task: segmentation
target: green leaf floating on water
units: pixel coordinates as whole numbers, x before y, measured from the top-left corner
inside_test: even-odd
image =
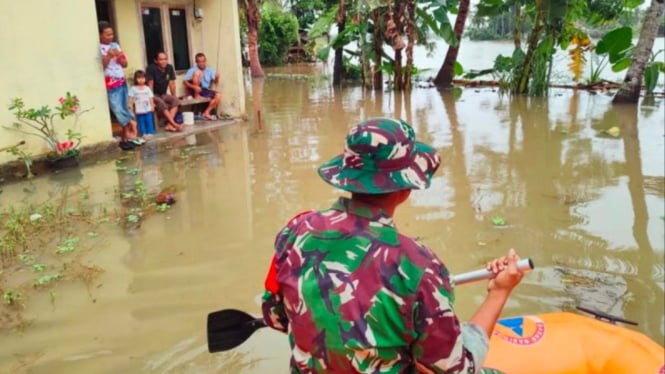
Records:
[[[32,267],[33,271],[38,272],[43,272],[45,269],[45,265],[43,264],[33,264]]]
[[[504,226],[505,224],[505,220],[503,217],[497,216],[498,217],[494,217],[492,220],[493,225],[498,226]]]
[[[60,274],[54,274],[50,275],[44,275],[38,278],[34,284],[35,286],[46,285],[54,281],[59,279],[61,276]]]

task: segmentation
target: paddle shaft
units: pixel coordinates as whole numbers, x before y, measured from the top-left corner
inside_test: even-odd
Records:
[[[472,271],[452,276],[452,279],[455,285],[461,285],[487,279],[494,278],[495,274],[489,270],[485,269],[480,269],[478,270]],[[529,258],[518,260],[517,265],[518,269],[524,272],[531,271],[534,267],[532,260]]]

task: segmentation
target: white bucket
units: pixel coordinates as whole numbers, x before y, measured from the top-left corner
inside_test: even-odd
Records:
[[[194,113],[192,112],[183,112],[182,114],[183,120],[183,124],[186,125],[194,125]]]

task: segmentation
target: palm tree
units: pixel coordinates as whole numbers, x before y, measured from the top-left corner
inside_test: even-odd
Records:
[[[434,84],[438,87],[444,88],[451,87],[454,75],[454,68],[459,51],[460,46],[469,9],[470,4],[470,0],[460,0],[459,6],[454,28],[455,35],[457,39],[457,44],[450,44],[444,61],[440,70],[434,80]]]
[[[645,14],[642,27],[637,45],[633,56],[631,65],[621,86],[617,93],[613,99],[613,103],[637,103],[639,98],[644,74],[646,66],[650,58],[655,38],[657,34],[661,17],[665,8],[665,0],[652,0],[650,5]]]
[[[258,32],[260,20],[261,19],[259,7],[259,0],[242,0],[238,3],[244,11],[245,16],[248,28],[248,43],[249,55],[250,71],[251,77],[256,78],[264,77],[264,73],[261,66],[258,53]]]

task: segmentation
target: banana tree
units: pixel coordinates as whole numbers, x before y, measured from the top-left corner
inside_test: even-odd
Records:
[[[336,72],[341,71],[342,52],[359,59],[364,87],[378,89],[382,87],[382,74],[387,72],[393,75],[394,89],[409,89],[412,76],[415,70],[413,58],[413,47],[419,43],[427,45],[428,33],[441,37],[451,45],[458,42],[447,15],[452,8],[443,0],[354,0],[345,2],[340,0],[340,4],[330,8],[318,18],[310,30],[310,37],[315,38],[327,31],[336,22],[344,26],[328,44],[319,49],[316,57],[326,62],[332,49],[336,51],[333,84],[340,84],[341,78],[336,80]],[[386,43],[393,48],[392,58],[383,51]],[[355,51],[344,48],[353,41],[359,47]],[[406,55],[406,65],[403,67],[403,51]],[[457,0],[449,0],[453,5]],[[404,35],[409,43],[404,43]],[[384,58],[388,63],[383,63]]]
[[[333,85],[340,85],[343,79],[343,48],[350,40],[349,36],[351,31],[346,29],[346,5],[344,0],[340,0],[338,4],[333,5],[320,15],[309,30],[309,36],[312,41],[318,59],[327,63],[329,59],[331,48],[335,51],[333,67]],[[331,41],[328,37],[328,42],[322,46],[317,46],[317,38],[328,34],[331,27],[336,24],[338,32],[336,37]]]
[[[512,58],[515,67],[512,78],[511,87],[512,94],[526,94],[534,96],[543,96],[547,94],[552,68],[552,59],[557,46],[566,50],[571,43],[577,44],[577,51],[571,54],[573,61],[571,67],[574,72],[579,72],[583,66],[582,52],[586,49],[588,37],[585,31],[578,27],[580,21],[593,19],[602,20],[610,16],[599,14],[594,11],[590,5],[596,5],[604,0],[481,0],[477,7],[479,16],[496,16],[508,12],[523,15],[528,23],[533,25],[526,41],[526,51],[521,50],[521,41],[514,39],[515,49]],[[636,2],[642,0],[623,0]]]
[[[339,85],[343,78],[343,49],[338,47],[335,51],[333,82],[333,84]],[[338,30],[338,33],[342,33],[345,29],[346,23],[346,11],[345,0],[340,0],[338,8],[336,12],[336,18]]]

